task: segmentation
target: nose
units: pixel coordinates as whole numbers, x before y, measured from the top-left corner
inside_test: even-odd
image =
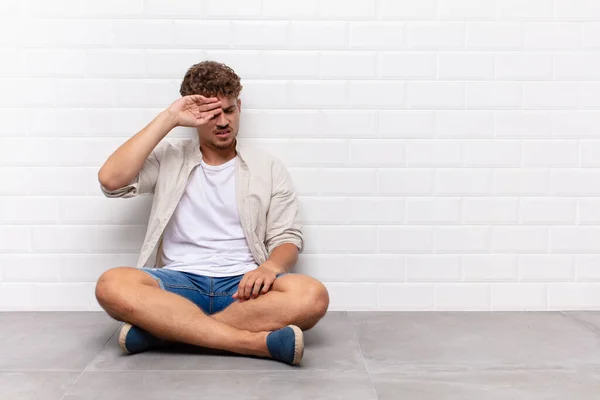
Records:
[[[223,128],[227,126],[228,124],[228,122],[223,112],[222,112],[217,116],[216,117],[216,123],[219,128]]]

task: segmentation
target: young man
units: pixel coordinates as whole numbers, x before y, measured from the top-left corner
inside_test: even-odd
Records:
[[[119,344],[126,353],[135,353],[170,342],[178,342],[250,355],[272,358],[290,364],[299,364],[304,352],[303,331],[313,327],[327,312],[329,301],[327,290],[320,282],[308,276],[289,273],[303,247],[303,240],[296,196],[287,170],[278,159],[264,152],[237,146],[241,106],[239,95],[242,88],[239,77],[226,65],[206,60],[191,67],[184,77],[180,91],[181,97],[111,155],[99,171],[98,177],[103,193],[108,197],[132,197],[142,193],[154,193],[152,209],[137,267],[117,267],[103,273],[96,285],[96,299],[110,316],[124,322],[119,335]],[[199,138],[176,143],[159,142],[176,126],[196,127]]]

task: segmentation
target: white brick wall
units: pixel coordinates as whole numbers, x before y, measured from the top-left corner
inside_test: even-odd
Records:
[[[243,89],[242,141],[262,147],[281,157],[289,168],[299,193],[308,244],[297,269],[323,281],[331,291],[331,309],[390,310],[527,310],[600,309],[600,3],[596,0],[220,0],[21,1],[0,2],[0,310],[97,310],[93,283],[104,270],[114,266],[135,264],[152,199],[108,200],[101,195],[95,173],[107,156],[178,96],[178,87],[186,69],[195,62],[210,58],[228,63],[243,77]],[[188,137],[192,131],[177,128],[170,137]]]

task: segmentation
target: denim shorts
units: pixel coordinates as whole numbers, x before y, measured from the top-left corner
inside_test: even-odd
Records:
[[[236,292],[244,274],[240,275],[225,277],[212,277],[174,270],[161,268],[146,268],[139,268],[154,277],[161,288],[169,292],[182,296],[191,301],[203,310],[208,315],[220,312],[237,300],[232,297]],[[277,274],[277,278],[283,275],[288,273]]]

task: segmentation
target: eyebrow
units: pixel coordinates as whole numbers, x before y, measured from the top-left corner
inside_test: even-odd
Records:
[[[237,106],[233,105],[231,105],[225,108],[222,109],[225,111],[232,110]]]

